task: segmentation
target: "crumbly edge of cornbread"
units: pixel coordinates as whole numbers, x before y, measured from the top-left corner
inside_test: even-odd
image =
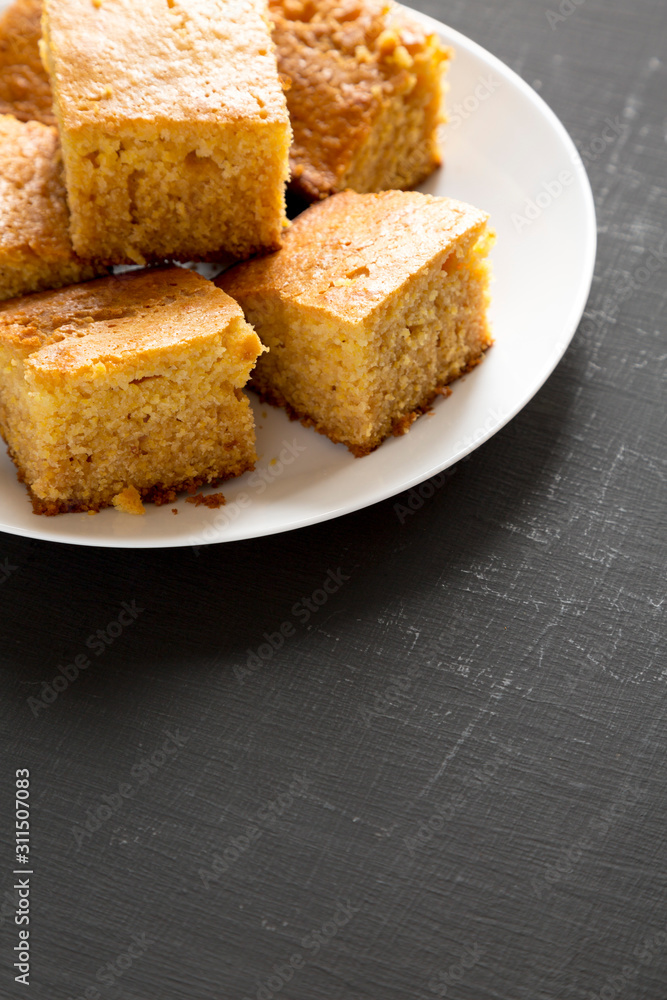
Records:
[[[444,117],[444,74],[451,52],[395,4],[378,4],[373,0],[352,4],[335,0],[315,6],[307,0],[276,0],[270,5],[280,70],[290,81],[287,98],[295,135],[290,157],[292,191],[308,200],[319,200],[348,187],[360,192],[413,187],[426,178],[442,161],[437,130]]]
[[[255,468],[256,457],[250,463],[239,462],[238,466],[215,478],[195,477],[179,482],[138,488],[138,492],[143,502],[148,502],[158,506],[176,502],[179,493],[195,494],[197,490],[204,486],[217,486],[222,482],[239,476]],[[102,502],[80,501],[69,502],[57,501],[46,501],[36,496],[26,481],[25,476],[16,459],[8,448],[8,453],[17,467],[17,479],[26,486],[33,510],[36,515],[53,516],[66,513],[96,513],[112,505],[113,499]]]
[[[482,223],[453,247],[441,252],[363,321],[352,325],[330,320],[325,312],[277,301],[273,296],[259,301],[251,295],[241,303],[269,350],[253,372],[252,385],[266,401],[286,408],[289,414],[338,443],[344,443],[357,458],[371,453],[391,434],[402,434],[444,388],[480,362],[492,341],[486,316],[489,272],[486,257],[493,238]]]
[[[239,259],[279,248],[285,223],[285,189],[291,133],[288,125],[268,122],[242,130],[227,124],[197,128],[170,125],[161,129],[135,122],[131,132],[123,125],[114,136],[88,128],[61,136],[71,217],[70,230],[75,251],[82,257],[108,264],[157,262],[164,259],[214,261],[227,252]]]
[[[20,121],[36,120],[46,125],[55,125],[55,116],[52,109],[52,95],[48,76],[41,62],[39,51],[39,40],[41,36],[41,0],[15,0],[0,14],[0,113],[13,115]]]

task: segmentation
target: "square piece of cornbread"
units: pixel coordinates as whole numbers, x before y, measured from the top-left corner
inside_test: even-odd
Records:
[[[41,0],[14,0],[0,15],[0,114],[12,114],[21,121],[37,120],[48,125],[55,125],[50,84],[39,54],[39,41],[41,37],[41,23],[42,5]]]
[[[253,467],[255,460],[253,415],[242,389],[263,346],[234,301],[196,273],[174,267],[124,274],[0,304],[0,428],[19,471],[19,478],[28,484],[35,512],[45,514],[100,509],[126,490],[158,503],[173,500],[177,491],[235,476]]]
[[[436,129],[443,118],[443,76],[450,54],[435,33],[430,33],[396,3],[376,0],[269,0],[280,72],[289,80],[287,102],[295,138],[290,153],[291,189],[312,202],[347,188],[362,192],[415,187],[442,162]]]
[[[216,280],[240,305],[270,351],[258,363],[253,382],[263,396],[335,441],[345,443],[356,456],[367,455],[389,435],[403,433],[444,387],[479,362],[492,342],[487,321],[488,281],[487,253],[492,240],[485,213],[460,202],[413,192],[390,191],[379,194],[340,193],[309,208],[295,220],[280,251],[267,257],[238,265]]]
[[[291,130],[271,37],[265,0],[78,0],[45,0],[42,25],[44,58],[49,70],[64,158],[73,244],[78,254],[108,263],[141,263],[159,260],[214,260],[227,253],[240,258],[279,246],[285,218],[284,196]]]
[[[69,219],[58,138],[56,129],[36,121],[21,122],[11,115],[0,115],[0,300],[24,293],[53,288],[91,278],[105,270],[77,257],[73,250],[69,234]]]

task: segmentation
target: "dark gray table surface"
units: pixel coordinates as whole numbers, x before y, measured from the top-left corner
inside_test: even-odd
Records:
[[[664,0],[453,0],[448,5],[425,0],[417,5],[491,49],[538,89],[584,150],[611,118],[628,127],[590,166],[599,222],[599,257],[585,321],[552,378],[516,419],[456,469],[420,508],[401,525],[392,500],[321,526],[255,541],[192,550],[108,551],[42,543],[5,535],[0,536],[2,645],[2,901],[0,905],[0,997],[42,1000],[401,1000],[441,996],[461,1000],[665,1000],[667,994],[666,817],[665,507],[664,364],[665,359],[667,10]],[[13,783],[16,768],[29,768],[32,782],[31,985],[14,983]],[[76,657],[89,656],[92,665],[35,716],[29,703]],[[295,633],[251,670],[248,655],[288,622]],[[303,605],[328,577],[333,595],[310,615]]]

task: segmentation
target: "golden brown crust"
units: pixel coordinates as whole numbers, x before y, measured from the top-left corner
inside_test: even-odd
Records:
[[[2,228],[0,234],[0,298],[56,287],[87,279],[104,272],[104,268],[82,260],[74,253],[69,234],[69,220],[59,141],[56,129],[36,121],[20,122],[12,115],[0,115],[0,210],[2,217]]]
[[[186,351],[200,339],[227,327],[235,319],[240,321],[238,328],[230,327],[226,335],[227,356],[243,367],[259,353],[261,346],[258,337],[242,323],[243,315],[239,305],[195,272],[183,268],[165,267],[107,277],[57,290],[11,300],[0,304],[0,343],[11,345],[25,356],[31,355],[30,368],[42,382],[54,383],[78,371],[89,370],[94,379],[96,364],[121,370],[126,359],[133,365],[140,352],[178,348],[181,344]]]
[[[441,163],[435,130],[442,119],[442,71],[450,53],[397,5],[383,0],[274,0],[269,0],[280,72],[288,81],[287,99],[294,135],[290,156],[291,188],[309,200],[321,199],[348,186],[360,191],[415,187]],[[396,138],[401,150],[394,149],[392,121],[402,114],[409,116],[410,128],[400,128]],[[387,132],[387,141],[383,143],[377,132]],[[361,163],[370,156],[377,162]],[[374,156],[368,152],[375,140]]]
[[[55,118],[52,107],[52,94],[49,79],[41,61],[39,50],[39,41],[41,37],[41,23],[42,5],[41,0],[15,0],[0,16],[0,114],[12,114],[21,121],[37,120],[46,125],[55,125]]]
[[[453,199],[435,197],[415,192],[389,191],[376,194],[361,194],[347,190],[314,205],[298,216],[285,235],[283,248],[277,253],[238,265],[223,273],[215,283],[241,302],[249,295],[281,298],[350,321],[361,320],[392,295],[438,253],[455,244],[462,234],[476,229],[481,232],[488,219],[486,213]]]
[[[278,79],[269,34],[266,7],[262,0],[169,0],[101,0],[44,0],[43,28],[50,68],[57,76],[54,87],[58,101],[60,130],[102,126],[108,130],[128,120],[165,125],[193,122],[287,122],[284,96]]]

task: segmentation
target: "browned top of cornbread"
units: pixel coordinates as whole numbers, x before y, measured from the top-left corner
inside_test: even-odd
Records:
[[[110,127],[129,120],[144,123],[211,123],[242,120],[285,122],[289,121],[269,31],[265,0],[140,0],[45,0],[43,23],[45,54],[62,113],[61,128],[75,129],[92,124]]]
[[[12,115],[0,115],[0,251],[10,259],[13,251],[20,255],[31,251],[50,260],[75,258],[69,236],[69,222],[58,137],[56,129],[36,121],[20,122]]]
[[[21,121],[37,120],[48,125],[55,125],[55,118],[52,108],[52,95],[48,76],[42,64],[39,52],[42,6],[41,0],[15,0],[0,16],[0,114],[12,114]]]
[[[286,235],[283,248],[272,255],[241,264],[224,273],[216,282],[233,297],[271,295],[334,315],[344,321],[359,322],[401,287],[408,279],[431,261],[435,255],[453,247],[460,237],[469,232],[482,231],[489,217],[484,212],[460,202],[415,192],[389,191],[376,194],[361,194],[346,190],[314,205],[296,218]]]
[[[246,380],[248,367],[262,350],[259,338],[243,321],[243,315],[237,303],[199,275],[183,268],[167,267],[108,277],[54,291],[40,293],[0,303],[0,343],[10,344],[23,356],[30,355],[31,370],[45,383],[56,385],[66,377],[85,372],[92,378],[111,369],[121,372],[128,362],[135,365],[138,358],[163,348],[169,350],[170,358],[181,346],[184,353],[224,331],[224,347],[232,370],[244,371],[242,385]]]
[[[312,198],[325,197],[335,186],[349,165],[353,155],[370,131],[382,102],[395,94],[409,91],[416,84],[413,70],[414,56],[428,48],[441,62],[448,58],[450,52],[440,44],[437,35],[430,35],[395,3],[385,0],[269,0],[280,72],[292,82],[286,96],[294,134],[290,158],[293,176]]]

